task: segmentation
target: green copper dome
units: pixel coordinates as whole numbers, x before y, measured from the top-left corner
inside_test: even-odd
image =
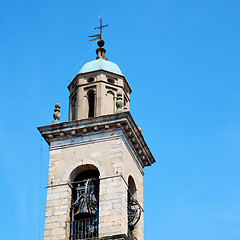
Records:
[[[120,69],[115,63],[102,59],[96,59],[96,60],[89,62],[85,64],[84,65],[81,69],[78,74],[86,73],[99,70],[106,70],[106,71],[114,73],[119,75],[123,75]]]

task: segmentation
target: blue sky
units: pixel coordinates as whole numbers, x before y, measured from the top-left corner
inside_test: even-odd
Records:
[[[0,0],[0,67],[1,77],[0,100],[0,144],[1,148],[0,161],[1,172],[0,177],[1,187],[0,222],[2,239],[13,239],[36,240],[43,239],[44,218],[48,164],[48,146],[41,138],[35,127],[51,123],[55,103],[61,102],[61,121],[67,121],[68,103],[67,77],[71,81],[83,64],[95,58],[96,43],[88,42],[87,36],[97,33],[93,28],[98,25],[98,16],[103,14],[103,21],[110,25],[105,30],[103,36],[109,60],[117,63],[126,77],[133,91],[131,95],[131,112],[136,122],[143,130],[143,134],[157,162],[151,167],[145,169],[144,185],[145,217],[145,239],[177,240],[240,240],[240,234],[240,93],[240,70],[239,66],[240,54],[239,14],[240,2],[232,0],[180,0],[116,1],[48,0],[36,1]]]

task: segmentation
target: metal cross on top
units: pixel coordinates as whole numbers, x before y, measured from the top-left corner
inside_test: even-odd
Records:
[[[99,29],[100,31],[100,33],[99,34],[88,36],[90,37],[94,37],[96,38],[90,40],[88,41],[93,41],[98,39],[102,39],[102,30],[103,28],[108,26],[108,24],[104,25],[102,23],[102,16],[99,17],[100,26],[93,29]]]

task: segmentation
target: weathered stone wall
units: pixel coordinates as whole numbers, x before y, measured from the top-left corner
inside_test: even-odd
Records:
[[[99,237],[105,237],[120,234],[127,234],[128,227],[127,222],[127,182],[130,175],[133,177],[137,188],[137,199],[143,207],[143,177],[141,168],[137,163],[134,154],[121,133],[111,132],[106,135],[98,134],[94,137],[92,136],[81,138],[81,142],[65,140],[59,142],[55,142],[50,149],[49,178],[48,184],[47,201],[45,231],[45,235],[44,240],[61,240],[66,239],[70,229],[66,226],[66,222],[69,222],[69,213],[71,205],[71,188],[68,184],[70,181],[70,175],[76,168],[82,165],[89,164],[93,165],[98,168],[100,173],[99,212]],[[143,216],[141,220],[137,225],[135,233],[137,240],[143,240]]]
[[[127,182],[130,175],[131,176],[132,176],[134,180],[136,187],[136,193],[134,194],[140,205],[143,209],[143,176],[139,169],[137,167],[135,161],[133,161],[133,157],[128,149],[124,143],[123,152],[124,156],[123,160],[123,164],[125,167],[126,168],[124,172],[123,171],[124,180],[125,178]],[[134,230],[133,233],[137,240],[143,240],[144,238],[144,214],[142,211],[141,216],[141,217]],[[128,160],[132,159],[131,160],[131,161]]]
[[[127,192],[126,185],[123,179],[119,175],[118,177],[108,178],[104,179],[100,181],[100,190],[99,213],[99,237],[103,237],[111,235],[123,234],[127,234],[127,214],[126,210],[127,206]]]
[[[60,186],[48,187],[47,194],[46,214],[45,215],[45,227],[44,240],[63,240],[67,239],[66,236],[67,232],[66,231],[66,225],[69,220],[69,213],[70,207],[69,205],[71,201],[71,190],[69,186],[67,185],[64,185]]]

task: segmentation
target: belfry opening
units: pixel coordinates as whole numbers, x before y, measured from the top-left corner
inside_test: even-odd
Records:
[[[139,221],[141,217],[142,212],[142,208],[137,200],[137,190],[136,185],[132,176],[129,176],[128,181],[128,233],[130,240],[133,239],[135,239],[136,234],[137,235],[136,231],[137,231],[135,227]]]
[[[98,230],[99,208],[99,171],[94,166],[90,165],[84,165],[77,168],[78,174],[73,174],[75,175],[72,181],[72,193],[71,216],[71,233],[70,240],[80,239],[84,239],[98,237]]]

